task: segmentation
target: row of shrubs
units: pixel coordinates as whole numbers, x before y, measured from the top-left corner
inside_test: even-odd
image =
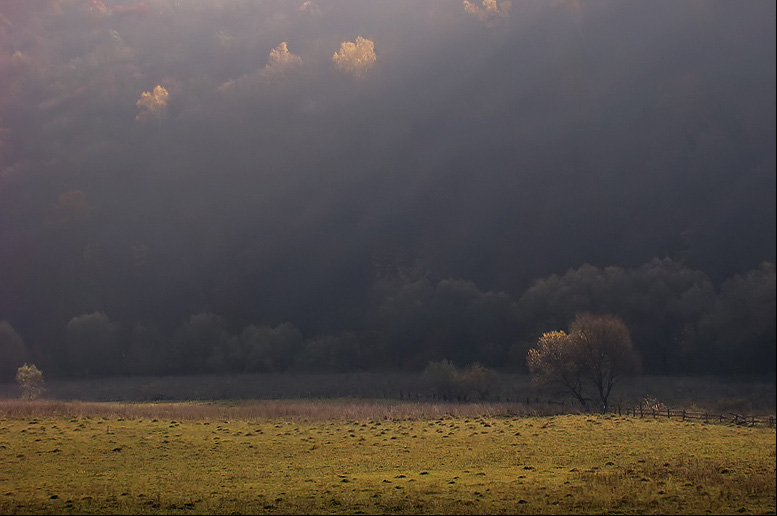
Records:
[[[470,401],[475,400],[484,401],[498,399],[500,383],[498,376],[494,371],[476,363],[471,365],[464,369],[460,369],[447,359],[436,362],[431,362],[424,372],[424,376],[430,388],[432,397],[444,401]],[[15,378],[22,398],[30,400],[39,398],[46,390],[43,372],[35,365],[26,363],[17,369]]]
[[[436,398],[445,401],[471,401],[475,400],[486,401],[498,398],[500,385],[499,379],[494,370],[485,367],[477,362],[463,369],[459,368],[447,359],[429,363],[424,373],[432,391],[432,395]]]

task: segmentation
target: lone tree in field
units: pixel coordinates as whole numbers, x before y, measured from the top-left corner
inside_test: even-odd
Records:
[[[555,384],[564,388],[577,399],[584,408],[588,408],[589,397],[585,393],[586,384],[591,386],[597,394],[604,412],[608,409],[610,395],[615,384],[624,377],[637,373],[639,369],[639,360],[631,341],[629,330],[622,320],[612,315],[595,315],[588,313],[578,314],[570,326],[570,332],[556,331],[545,333],[539,338],[537,346],[529,350],[527,363],[532,374],[535,385]]]
[[[532,381],[536,386],[551,385],[559,386],[569,392],[580,403],[583,408],[588,408],[588,399],[584,394],[585,361],[579,345],[572,337],[563,331],[552,331],[543,334],[538,341],[537,346],[529,350],[527,358],[528,367],[533,376]]]
[[[570,333],[577,346],[583,354],[585,361],[585,374],[596,390],[602,405],[603,412],[607,412],[609,396],[614,385],[623,378],[638,373],[640,368],[638,356],[633,346],[628,328],[621,319],[613,315],[595,315],[587,313],[577,315],[570,327]]]
[[[45,383],[43,374],[34,364],[30,365],[26,363],[17,369],[16,380],[22,392],[22,398],[29,400],[37,399],[45,390]]]

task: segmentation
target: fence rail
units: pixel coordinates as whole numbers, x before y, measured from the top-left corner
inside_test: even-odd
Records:
[[[618,407],[611,408],[608,412],[627,416],[644,418],[649,417],[658,418],[656,417],[676,418],[682,420],[698,420],[706,422],[728,423],[740,426],[767,426],[773,429],[777,424],[777,420],[774,415],[746,415],[734,413],[720,414],[708,412],[701,412],[689,411],[682,409],[676,409],[638,406]]]

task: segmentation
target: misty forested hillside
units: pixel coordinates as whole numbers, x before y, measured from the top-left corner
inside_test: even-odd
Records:
[[[3,0],[0,11],[0,350],[5,358],[0,380],[11,379],[17,366],[28,360],[52,376],[285,371],[422,370],[435,359],[526,372],[526,352],[545,331],[566,328],[578,312],[614,313],[626,322],[646,373],[775,374],[776,127],[775,4],[770,2],[687,1],[430,1],[52,0]]]

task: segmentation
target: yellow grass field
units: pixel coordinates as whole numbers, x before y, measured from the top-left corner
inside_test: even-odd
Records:
[[[659,419],[577,414],[558,416],[499,416],[484,410],[442,412],[395,410],[389,404],[363,409],[323,410],[310,401],[310,417],[304,416],[304,403],[296,402],[297,412],[283,417],[283,402],[276,402],[275,412],[214,411],[211,404],[91,404],[87,406],[60,403],[45,410],[0,403],[0,514],[86,513],[201,514],[259,513],[373,514],[478,513],[775,514],[775,429]]]

